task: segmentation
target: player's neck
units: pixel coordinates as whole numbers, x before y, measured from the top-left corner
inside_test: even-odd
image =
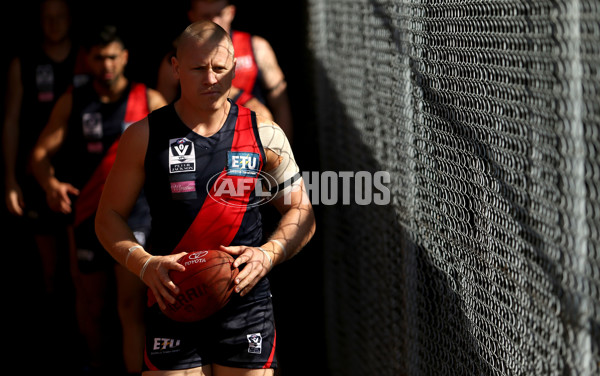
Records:
[[[93,86],[101,102],[106,103],[111,103],[117,101],[123,94],[128,84],[128,80],[125,76],[121,75],[112,82],[105,82],[97,80],[93,80]]]
[[[46,55],[52,60],[56,62],[61,62],[65,60],[68,56],[70,52],[72,44],[71,40],[68,38],[64,38],[63,40],[57,41],[44,40],[42,47]]]
[[[204,110],[187,106],[179,100],[174,103],[176,113],[184,124],[193,131],[198,134],[205,137],[210,137],[219,131],[225,123],[231,107],[230,101],[225,101],[223,105],[215,109],[208,109]]]

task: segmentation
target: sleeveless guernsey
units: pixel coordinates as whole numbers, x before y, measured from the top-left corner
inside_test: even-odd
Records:
[[[95,213],[106,178],[114,161],[119,138],[125,128],[131,123],[141,119],[148,114],[146,86],[138,83],[131,84],[119,100],[112,103],[102,103],[98,97],[90,82],[82,87],[73,89],[73,103],[66,136],[62,146],[57,154],[55,163],[57,179],[70,183],[80,190],[80,195],[76,198],[75,207],[75,225],[92,216]]]
[[[262,223],[260,213],[256,204],[258,200],[254,188],[258,181],[265,157],[258,133],[255,114],[247,108],[235,105],[230,101],[231,109],[223,126],[218,132],[210,137],[203,137],[190,130],[179,118],[172,104],[155,111],[149,115],[149,139],[145,162],[146,181],[144,186],[152,217],[152,254],[165,254],[206,249],[216,249],[221,245],[259,245],[262,237]]]

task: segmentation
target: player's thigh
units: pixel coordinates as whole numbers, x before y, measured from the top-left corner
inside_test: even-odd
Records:
[[[85,304],[89,313],[95,316],[101,315],[101,313],[104,309],[106,304],[109,285],[110,274],[104,271],[97,271],[99,272],[87,273],[80,273],[76,286],[77,297],[81,303]]]
[[[180,370],[155,371],[144,371],[141,376],[212,376],[213,374],[211,370],[211,365],[206,365],[206,366],[188,369]]]
[[[117,285],[117,296],[119,308],[127,310],[131,309],[135,309],[136,311],[143,310],[145,296],[146,286],[139,278],[124,267],[119,264],[115,265],[115,274]]]
[[[213,376],[274,376],[274,369],[252,369],[234,368],[213,364]]]

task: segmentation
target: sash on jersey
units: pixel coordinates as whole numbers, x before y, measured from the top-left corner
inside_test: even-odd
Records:
[[[117,139],[108,150],[100,163],[86,184],[82,189],[75,204],[75,215],[74,226],[76,227],[95,213],[97,209],[105,182],[116,158],[119,139]],[[139,83],[133,83],[130,90],[125,115],[123,120],[127,124],[140,120],[146,116],[149,112],[148,103],[146,93],[146,86]]]
[[[234,47],[236,62],[235,76],[232,82],[232,86],[239,88],[249,93],[253,93],[258,73],[258,67],[256,63],[252,47],[251,39],[252,37],[249,33],[237,31],[232,32],[232,40]]]
[[[241,170],[233,170],[227,166],[214,181],[210,191],[202,207],[189,228],[173,251],[175,253],[186,251],[209,249],[217,249],[221,245],[228,246],[234,238],[240,227],[248,205],[251,195],[254,191],[254,186],[257,182],[259,172],[264,164],[261,150],[257,141],[253,125],[253,117],[249,109],[239,106],[239,111],[230,154],[234,156],[256,155],[257,166],[248,174],[240,173]],[[245,187],[250,188],[230,194],[221,192],[223,182],[232,187]]]
[[[205,250],[218,249],[220,245],[229,246],[240,229],[253,189],[244,190],[244,194],[232,196],[227,194],[219,195],[220,200],[215,199],[219,184],[213,184],[209,193],[192,223],[171,253],[175,254],[184,251],[189,252],[199,250]],[[216,183],[228,178],[234,187],[240,182],[255,184],[259,173],[264,164],[262,152],[257,140],[253,125],[254,117],[249,109],[238,105],[238,117],[235,129],[230,153],[251,154],[256,154],[258,159],[258,165],[255,171],[256,177],[242,174],[227,174],[232,171],[226,166],[214,181]],[[156,298],[152,290],[148,288],[147,295],[147,304],[149,308],[157,302]],[[224,205],[226,201],[231,201],[236,205]]]

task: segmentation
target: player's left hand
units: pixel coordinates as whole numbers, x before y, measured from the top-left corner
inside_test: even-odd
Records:
[[[243,265],[235,281],[236,286],[234,290],[242,296],[246,295],[272,268],[272,262],[273,254],[266,254],[258,248],[246,246],[220,246],[221,250],[230,254],[236,257],[232,267],[239,268]]]

